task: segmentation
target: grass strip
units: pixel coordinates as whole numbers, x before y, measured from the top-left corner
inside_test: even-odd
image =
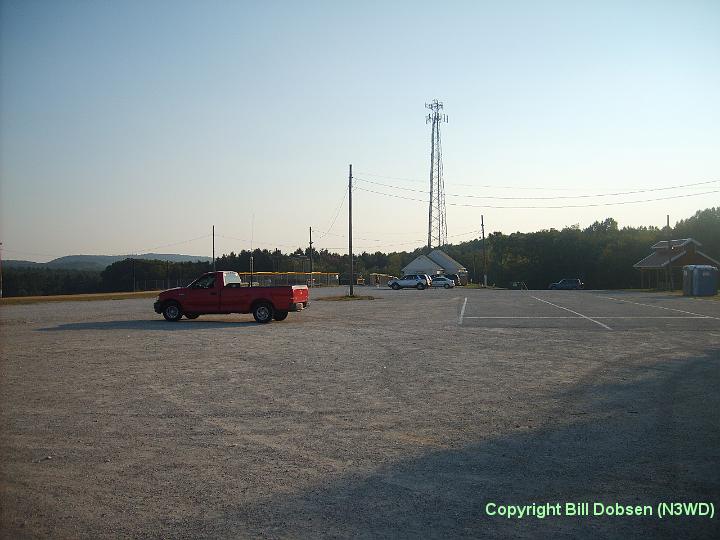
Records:
[[[160,291],[144,291],[142,292],[127,292],[66,295],[39,296],[9,297],[0,299],[0,305],[11,305],[32,304],[52,302],[100,301],[105,300],[120,300],[144,298],[152,298],[158,295]]]
[[[366,300],[374,300],[375,297],[367,295],[355,295],[353,296],[346,295],[342,296],[332,296],[317,298],[314,299],[314,301],[345,301]]]

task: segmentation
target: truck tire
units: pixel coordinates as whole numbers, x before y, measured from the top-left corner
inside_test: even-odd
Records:
[[[185,317],[188,319],[192,319],[190,320],[197,319],[199,316],[199,314],[191,314],[185,313]]]
[[[261,302],[254,306],[253,311],[253,316],[256,322],[261,324],[265,324],[271,322],[274,315],[274,311],[272,305],[266,302]]]
[[[163,316],[167,321],[176,322],[180,320],[183,314],[181,309],[179,305],[175,302],[169,302],[165,304],[162,312]]]
[[[282,321],[286,319],[288,315],[288,311],[275,311],[273,316],[274,320],[278,321]]]

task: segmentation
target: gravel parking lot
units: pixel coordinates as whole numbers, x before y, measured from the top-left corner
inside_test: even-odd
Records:
[[[376,300],[345,302],[316,301],[322,296],[343,294],[345,289],[314,289],[310,308],[283,321],[260,326],[249,316],[206,316],[170,324],[152,311],[152,299],[3,306],[0,312],[1,362],[1,537],[229,537],[534,537],[719,538],[719,517],[571,516],[510,518],[488,515],[488,506],[578,502],[654,506],[661,502],[710,502],[720,509],[720,302],[658,294],[580,291],[391,290],[358,288]]]

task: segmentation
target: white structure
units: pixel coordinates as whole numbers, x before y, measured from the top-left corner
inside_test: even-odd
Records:
[[[461,264],[439,249],[435,249],[428,254],[419,256],[401,270],[403,275],[418,273],[422,273],[430,275],[447,274],[457,274],[463,284],[467,284],[467,269]]]

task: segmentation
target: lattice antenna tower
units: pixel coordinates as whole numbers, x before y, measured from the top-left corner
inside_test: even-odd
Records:
[[[447,115],[442,113],[443,103],[436,99],[424,106],[431,111],[426,117],[426,123],[431,123],[431,153],[429,210],[428,229],[428,249],[435,247],[441,247],[447,243],[447,235],[446,212],[441,146],[440,123],[449,121]]]

